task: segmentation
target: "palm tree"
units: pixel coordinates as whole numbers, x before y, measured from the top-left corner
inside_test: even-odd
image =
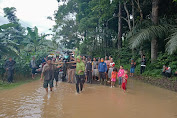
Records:
[[[37,50],[42,50],[55,49],[57,48],[57,44],[56,41],[52,40],[53,41],[49,40],[46,40],[46,36],[48,36],[51,34],[43,34],[39,35],[38,30],[37,26],[36,28],[35,26],[34,29],[32,29],[28,27],[27,29],[28,33],[27,36],[28,38],[29,39],[24,42],[27,44],[25,48],[25,50],[32,51],[33,48],[35,53]]]
[[[172,32],[173,32],[169,37],[168,39],[170,40],[168,41],[166,46],[166,50],[168,53],[169,54],[173,54],[177,49],[177,25],[176,28],[172,28]]]
[[[159,0],[152,0],[152,19],[151,19],[153,24],[154,25],[152,25],[145,29],[140,30],[138,34],[134,36],[130,42],[131,42],[130,44],[132,48],[135,48],[136,46],[141,44],[144,40],[149,40],[150,38],[151,42],[151,62],[154,62],[157,58],[157,51],[158,47],[157,43],[158,45],[157,39],[164,35],[166,31],[166,27],[159,25],[158,24],[158,10]]]
[[[152,21],[154,25],[157,25],[158,23],[158,9],[159,5],[157,4],[159,4],[159,0],[152,0]],[[156,60],[157,58],[157,51],[158,47],[157,43],[158,43],[157,41],[157,37],[153,37],[151,41],[151,60],[152,62]]]
[[[129,35],[133,32],[134,33],[133,37],[131,34],[130,39],[130,48],[133,49],[139,46],[143,43],[145,42],[143,41],[151,40],[155,37],[161,39],[168,39],[168,41],[166,45],[166,52],[169,54],[173,54],[177,49],[177,25],[173,26],[175,25],[166,24],[160,25],[161,24],[157,25],[151,25],[147,27],[142,29],[138,29],[137,25]]]

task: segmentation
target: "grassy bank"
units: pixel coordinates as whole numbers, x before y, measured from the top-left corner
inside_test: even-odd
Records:
[[[147,76],[149,77],[145,76],[135,76],[134,79],[142,81],[142,82],[150,84],[156,86],[167,89],[177,92],[177,78],[176,77],[168,78],[163,77],[159,78],[160,77],[155,77]]]
[[[11,83],[3,82],[4,81],[0,80],[0,90],[3,90],[12,89],[24,84],[38,80],[39,80],[39,77],[36,77],[34,80],[29,77],[30,78],[23,79],[19,79],[15,81],[16,82],[9,84]]]

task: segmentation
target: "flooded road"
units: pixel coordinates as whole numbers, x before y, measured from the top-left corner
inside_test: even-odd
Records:
[[[177,93],[167,90],[146,84],[141,82],[129,79],[128,84],[128,92],[124,93],[121,89],[117,88],[111,88],[107,86],[86,84],[84,90],[81,94],[75,95],[75,84],[61,83],[56,87],[54,87],[54,91],[47,94],[42,87],[42,82],[36,81],[31,83],[25,84],[17,88],[10,90],[0,91],[0,118],[36,118],[116,118],[114,117],[121,118],[177,118]]]

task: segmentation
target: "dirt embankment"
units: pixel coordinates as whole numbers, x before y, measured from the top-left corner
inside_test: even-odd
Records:
[[[160,88],[164,88],[177,92],[177,80],[174,78],[167,78],[163,77],[159,78],[149,77],[139,76],[135,76],[137,77],[133,77],[136,79],[144,82],[147,83],[157,86],[162,87]]]

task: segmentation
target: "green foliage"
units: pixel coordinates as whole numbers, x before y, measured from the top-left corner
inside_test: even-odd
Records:
[[[164,26],[160,25],[156,26],[149,26],[148,28],[140,30],[136,35],[132,36],[132,38],[130,40],[130,46],[131,48],[135,48],[143,43],[144,41],[149,40],[150,40],[155,37],[158,38],[162,39],[163,38],[168,35],[168,32],[167,32],[170,27],[169,25]]]
[[[146,69],[145,73],[142,75],[148,76],[161,77],[161,76],[163,65],[166,65],[169,66],[172,70],[173,75],[177,68],[177,57],[175,53],[174,56],[170,56],[166,53],[160,53],[158,57],[156,62],[154,63],[148,63]],[[140,68],[140,65],[139,66]]]
[[[176,68],[175,64],[175,59],[173,59],[167,54],[176,54],[175,52],[177,47],[176,38],[176,12],[176,0],[161,0],[159,6],[159,12],[158,16],[159,20],[158,25],[154,25],[151,18],[152,10],[152,1],[146,0],[142,1],[128,0],[113,0],[111,4],[109,0],[70,0],[65,4],[59,6],[58,10],[55,15],[56,26],[54,26],[53,31],[56,33],[54,37],[56,39],[61,38],[60,43],[62,43],[68,48],[78,48],[81,54],[85,54],[94,57],[102,57],[112,55],[116,64],[121,65],[128,65],[127,68],[129,68],[130,59],[132,58],[137,61],[137,66],[136,70],[139,74],[140,68],[141,57],[144,53],[148,60],[147,65],[147,69],[144,75],[154,75],[152,76],[160,75],[161,71],[162,65],[168,64],[174,69]],[[122,31],[123,35],[122,40],[122,49],[118,49],[118,19],[119,3],[122,3]],[[158,47],[158,58],[156,62],[151,64],[151,41],[155,36],[158,40],[157,39]],[[130,24],[131,28],[129,27],[128,22],[129,17],[125,8],[126,6],[129,14],[133,15],[133,19],[130,20]],[[76,19],[67,19],[69,14],[74,13]],[[134,3],[134,9],[132,3]]]
[[[0,26],[0,31],[1,29],[0,34],[0,54],[1,56],[5,54],[9,54],[10,55],[14,54],[17,55],[19,54],[16,48],[19,44],[15,43],[14,41],[10,39],[8,35],[9,35],[9,32],[6,30],[12,28],[15,28],[13,27],[17,25],[10,23],[9,24],[5,24]]]
[[[16,17],[15,12],[16,12],[16,8],[12,7],[8,8],[10,7],[8,7],[3,9],[5,14],[5,17],[8,17],[6,18],[10,21],[8,22],[16,23],[20,20]]]
[[[177,49],[177,28],[174,28],[172,29],[173,33],[169,36],[169,40],[166,46],[167,47],[166,50],[168,53],[169,54],[173,54]]]
[[[4,75],[5,70],[3,67],[3,66],[5,62],[8,58],[9,56],[13,57],[16,62],[15,70],[15,74],[18,75],[29,76],[31,73],[31,69],[29,65],[30,61],[31,60],[33,56],[35,56],[37,61],[37,65],[39,65],[41,62],[42,58],[49,54],[52,51],[57,49],[58,47],[56,40],[46,40],[46,36],[48,36],[48,34],[39,34],[38,29],[37,27],[31,28],[27,27],[29,28],[26,29],[20,25],[19,20],[15,15],[16,9],[12,7],[13,8],[4,8],[5,17],[7,17],[10,23],[8,24],[4,24],[0,26],[0,73],[2,78]],[[26,33],[27,31],[27,35]]]

